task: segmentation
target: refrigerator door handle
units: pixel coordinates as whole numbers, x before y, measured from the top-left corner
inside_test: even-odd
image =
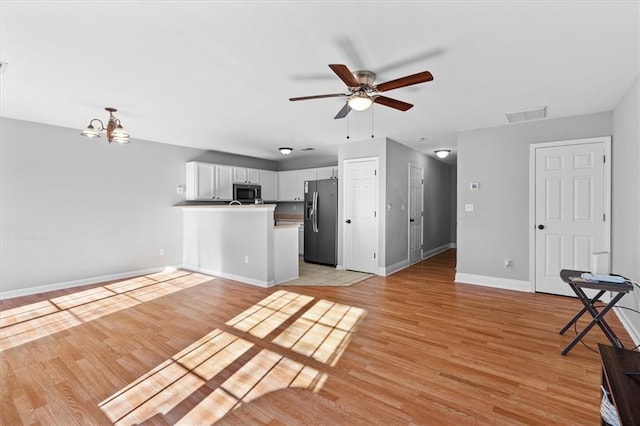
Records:
[[[314,213],[313,218],[313,229],[315,233],[318,233],[318,226],[317,209],[318,197],[318,193],[316,190],[313,195],[313,209]]]

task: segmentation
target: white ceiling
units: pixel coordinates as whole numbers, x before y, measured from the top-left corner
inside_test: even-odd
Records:
[[[457,131],[507,124],[505,113],[546,105],[549,118],[612,110],[639,73],[639,1],[420,2],[288,2],[192,2],[188,1],[82,2],[15,2],[2,0],[0,60],[9,64],[1,78],[1,116],[81,129],[93,118],[107,119],[106,106],[115,107],[134,144],[136,139],[229,152],[281,161],[278,146],[292,146],[295,150],[290,158],[333,153],[346,141],[348,122],[351,141],[371,138],[372,129],[376,137],[386,136],[429,154],[436,148],[455,148]],[[351,70],[368,69],[378,73],[378,83],[426,70],[434,74],[433,82],[389,91],[384,94],[416,105],[406,113],[375,104],[372,112],[351,112],[348,120],[333,120],[345,100],[336,98],[289,102],[288,97],[344,92],[345,86],[327,66],[331,63],[345,63]],[[317,151],[300,152],[309,146]]]

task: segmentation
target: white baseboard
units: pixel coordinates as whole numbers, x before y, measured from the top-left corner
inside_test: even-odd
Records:
[[[403,269],[409,266],[409,262],[406,259],[401,261],[387,267],[382,267],[378,268],[378,274],[376,275],[386,276],[390,275]]]
[[[516,280],[503,278],[461,273],[456,273],[455,278],[455,282],[460,283],[477,285],[496,288],[527,292],[531,292],[531,284],[527,281]]]
[[[380,267],[378,270],[378,275],[387,276],[406,268],[413,264],[410,264],[408,259],[406,259],[386,267]],[[422,257],[419,261],[432,257],[448,250],[455,247],[455,243],[450,243],[434,248],[422,253]]]
[[[450,243],[422,252],[422,260],[432,257],[443,252],[452,248],[456,248],[454,243]]]
[[[215,271],[203,268],[196,267],[191,265],[183,265],[183,268],[189,270],[206,274],[218,277],[232,280],[256,286],[264,288],[268,288],[276,285],[275,280],[268,281],[258,280],[251,278],[237,275],[233,274],[223,273],[219,271]]]
[[[158,267],[139,270],[107,275],[56,283],[40,286],[2,292],[0,290],[0,300],[1,300],[30,295],[52,291],[105,282],[129,278],[144,275],[155,273],[165,270],[167,268],[180,268],[181,265],[174,266]]]
[[[636,346],[640,345],[640,330],[634,326],[634,325],[629,319],[627,315],[629,311],[615,307],[614,306],[613,310],[626,330],[629,334],[633,341]]]

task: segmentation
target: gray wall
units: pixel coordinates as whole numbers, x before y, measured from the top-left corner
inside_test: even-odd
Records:
[[[182,263],[182,211],[172,205],[185,199],[183,195],[176,193],[176,187],[185,183],[185,163],[201,154],[200,150],[136,140],[127,145],[108,144],[105,139],[88,139],[79,135],[79,130],[2,118],[0,124],[1,179],[0,228],[0,290],[4,293],[98,277]],[[159,256],[159,248],[165,248],[165,257]]]
[[[451,198],[454,191],[452,191],[451,172],[451,166],[434,158],[425,155],[426,160],[424,198],[424,238],[423,251],[426,252],[443,246],[452,243],[451,236]]]
[[[387,139],[387,159],[386,202],[385,207],[391,204],[391,210],[386,209],[386,244],[385,248],[386,256],[386,266],[391,266],[408,259],[408,214],[409,202],[408,198],[409,184],[408,172],[409,163],[423,169],[424,184],[423,197],[424,206],[423,251],[425,252],[451,243],[451,177],[450,166],[436,159],[414,150],[391,139]],[[406,206],[403,211],[402,205]]]
[[[612,251],[611,268],[612,272],[624,275],[636,282],[640,282],[640,95],[640,83],[637,78],[613,112],[612,171]],[[621,300],[620,305],[640,311],[640,289],[636,288],[634,292],[626,296]],[[626,317],[635,329],[636,337],[640,339],[640,315],[624,309],[621,313]]]
[[[379,239],[378,264],[380,268],[386,268],[408,260],[408,164],[413,164],[423,169],[425,182],[424,191],[425,218],[423,231],[425,252],[451,243],[451,166],[387,138],[378,138],[355,142],[351,142],[341,145],[339,151],[340,176],[344,176],[343,160],[368,157],[379,157],[379,192],[378,197]],[[339,231],[338,262],[343,265],[342,242],[343,218],[342,203],[339,204]],[[389,212],[386,207],[389,202],[393,205]],[[403,203],[406,210],[400,209]],[[344,190],[341,182],[340,191]]]
[[[294,170],[310,168],[316,168],[334,166],[338,164],[338,155],[319,155],[309,151],[304,157],[284,160],[278,163],[278,171]]]
[[[270,170],[277,171],[279,166],[278,162],[269,160],[233,154],[217,151],[205,151],[198,154],[193,158],[192,158],[187,161],[198,161],[208,163],[227,165],[265,170]]]
[[[450,167],[451,197],[450,201],[451,203],[450,211],[451,219],[451,226],[450,241],[455,244],[457,240],[457,163]]]
[[[612,135],[612,112],[605,112],[565,118],[540,120],[463,132],[458,135],[457,226],[457,272],[518,280],[529,281],[529,145],[534,143]],[[471,213],[464,212],[466,203],[474,203],[475,211]],[[513,260],[513,268],[505,269],[503,261],[508,258]],[[470,182],[479,182],[479,190],[473,191],[469,189]]]

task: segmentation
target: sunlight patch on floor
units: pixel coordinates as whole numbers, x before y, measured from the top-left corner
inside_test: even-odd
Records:
[[[98,405],[115,425],[132,425],[147,421],[158,414],[175,416],[169,418],[178,425],[213,424],[231,411],[270,392],[290,388],[301,388],[317,392],[328,378],[328,373],[309,366],[269,349],[261,348],[232,332],[215,329]],[[244,311],[225,324],[252,338],[273,343],[330,366],[334,366],[347,346],[358,322],[366,314],[365,310],[324,300],[311,304],[313,297],[281,290],[277,291]],[[197,394],[203,395],[197,404],[183,413],[178,406],[184,399]],[[276,337],[272,336],[279,328],[285,328]]]
[[[0,352],[56,333],[122,310],[153,300],[214,279],[208,276],[187,271],[169,270],[85,290],[81,290],[70,294],[0,312]]]

